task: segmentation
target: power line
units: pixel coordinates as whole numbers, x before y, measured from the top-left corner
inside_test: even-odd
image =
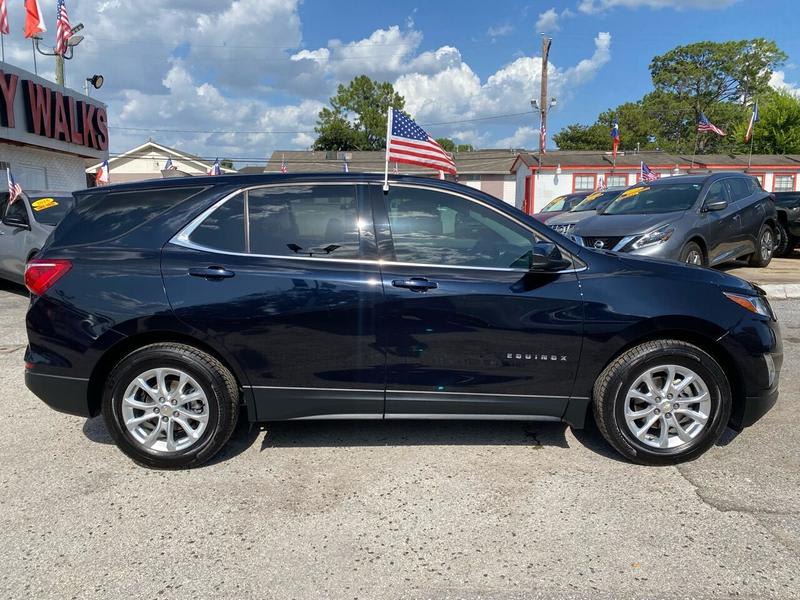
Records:
[[[296,130],[292,131],[274,130],[210,130],[188,129],[163,129],[140,127],[130,127],[113,125],[109,125],[110,129],[129,131],[139,131],[161,133],[187,133],[210,134],[238,134],[242,135],[265,134],[282,135],[315,134],[315,130]],[[511,113],[466,119],[426,123],[419,124],[424,127],[430,127],[459,124],[516,117],[530,115],[532,111],[522,111],[524,112]]]

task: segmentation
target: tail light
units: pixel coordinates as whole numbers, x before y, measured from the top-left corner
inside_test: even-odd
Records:
[[[38,296],[42,295],[64,275],[71,269],[73,263],[69,260],[63,259],[32,259],[27,263],[24,276],[25,284],[29,291],[34,295]]]

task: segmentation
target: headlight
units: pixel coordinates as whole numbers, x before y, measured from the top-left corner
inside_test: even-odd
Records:
[[[636,250],[649,246],[665,242],[671,237],[675,230],[674,227],[668,225],[649,233],[640,236],[636,241],[632,243],[631,247]]]
[[[764,296],[748,296],[727,292],[722,293],[730,300],[738,304],[751,312],[774,319],[774,315],[768,302]]]

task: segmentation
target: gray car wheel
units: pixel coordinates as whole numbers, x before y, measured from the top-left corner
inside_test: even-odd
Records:
[[[680,255],[680,261],[688,264],[692,264],[700,266],[705,266],[705,257],[701,247],[695,242],[688,242],[683,248]]]
[[[762,268],[767,266],[771,261],[775,247],[776,240],[774,231],[770,225],[764,224],[761,228],[758,236],[756,240],[756,251],[750,255],[748,262],[748,266]]]

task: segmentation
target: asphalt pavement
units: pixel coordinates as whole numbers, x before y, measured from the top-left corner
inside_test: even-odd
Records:
[[[54,412],[27,391],[23,384],[24,316],[27,299],[22,289],[5,285],[0,296],[0,598],[365,598],[484,598],[601,599],[800,598],[800,383],[800,301],[773,302],[782,323],[786,355],[779,402],[765,418],[739,435],[729,431],[720,444],[692,464],[652,469],[620,461],[595,430],[575,431],[560,424],[477,422],[303,422],[272,424],[263,430],[240,427],[228,449],[208,466],[187,472],[149,471],[136,466],[113,447],[101,419],[87,421]]]

